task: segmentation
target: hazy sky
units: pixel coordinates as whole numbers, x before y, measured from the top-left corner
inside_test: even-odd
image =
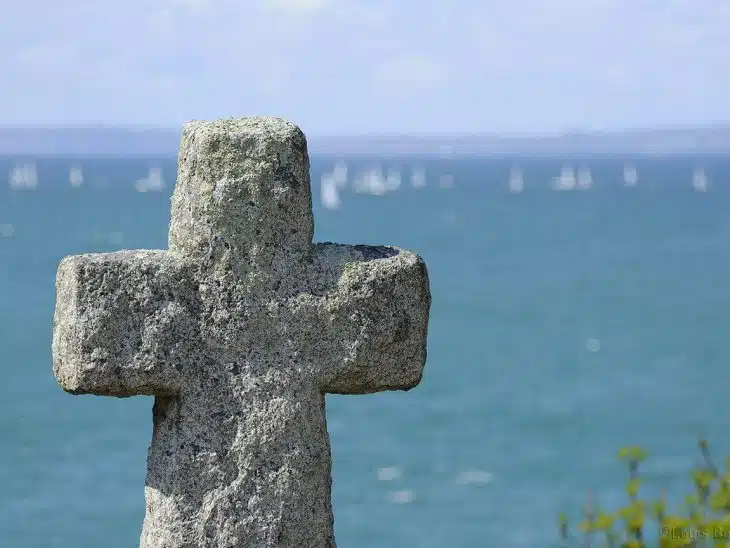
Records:
[[[730,0],[135,0],[18,0],[5,3],[0,21],[0,124],[96,122],[177,126],[186,119],[259,114],[281,115],[290,118],[311,134],[383,132],[479,132],[552,131],[570,128],[600,129],[730,120]]]

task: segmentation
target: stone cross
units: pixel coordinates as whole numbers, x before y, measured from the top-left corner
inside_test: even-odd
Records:
[[[426,339],[431,297],[426,266],[418,255],[393,247],[312,243],[314,226],[306,138],[298,127],[278,117],[187,122],[182,136],[167,250],[142,250],[68,256],[60,262],[56,278],[57,300],[53,326],[53,372],[61,387],[69,393],[126,397],[136,395],[154,395],[152,437],[145,490],[146,512],[140,543],[141,548],[335,547],[331,501],[331,454],[325,414],[325,393],[362,394],[388,390],[410,390],[420,382],[426,357]]]

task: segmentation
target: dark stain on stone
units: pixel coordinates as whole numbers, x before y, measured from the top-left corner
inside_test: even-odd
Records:
[[[398,250],[391,247],[385,246],[354,245],[353,248],[363,255],[363,260],[368,260],[390,258],[399,254]]]
[[[216,137],[211,138],[210,142],[209,143],[209,150],[212,152],[217,152],[220,148],[221,145],[220,138],[216,136]]]
[[[275,169],[275,175],[277,180],[285,184],[285,186],[296,189],[300,187],[301,183],[296,177],[292,169],[291,162],[287,163],[282,162],[280,155],[277,159],[277,165]]]
[[[407,339],[410,329],[410,322],[407,316],[403,316],[400,321],[394,333],[394,342],[401,342]]]

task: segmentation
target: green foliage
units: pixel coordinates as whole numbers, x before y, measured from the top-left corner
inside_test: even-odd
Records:
[[[724,472],[717,469],[713,463],[707,442],[700,439],[699,448],[704,461],[690,473],[696,492],[686,497],[678,515],[669,513],[665,493],[659,500],[645,501],[639,495],[642,481],[638,474],[639,465],[648,455],[642,448],[634,446],[621,449],[618,454],[618,459],[628,464],[629,476],[626,486],[627,504],[614,512],[606,512],[593,504],[590,493],[584,511],[584,516],[578,527],[583,547],[628,548],[648,548],[646,535],[652,527],[658,539],[658,548],[730,548],[730,457],[726,459]],[[560,538],[565,542],[572,538],[567,516],[560,513],[559,520]]]

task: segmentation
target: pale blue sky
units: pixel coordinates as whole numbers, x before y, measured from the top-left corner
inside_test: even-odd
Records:
[[[541,132],[576,128],[599,129],[730,121],[730,0],[119,0],[22,0],[5,3],[0,20],[0,124],[45,123],[112,123],[178,126],[186,119],[261,114],[287,116],[313,135],[376,132]]]

